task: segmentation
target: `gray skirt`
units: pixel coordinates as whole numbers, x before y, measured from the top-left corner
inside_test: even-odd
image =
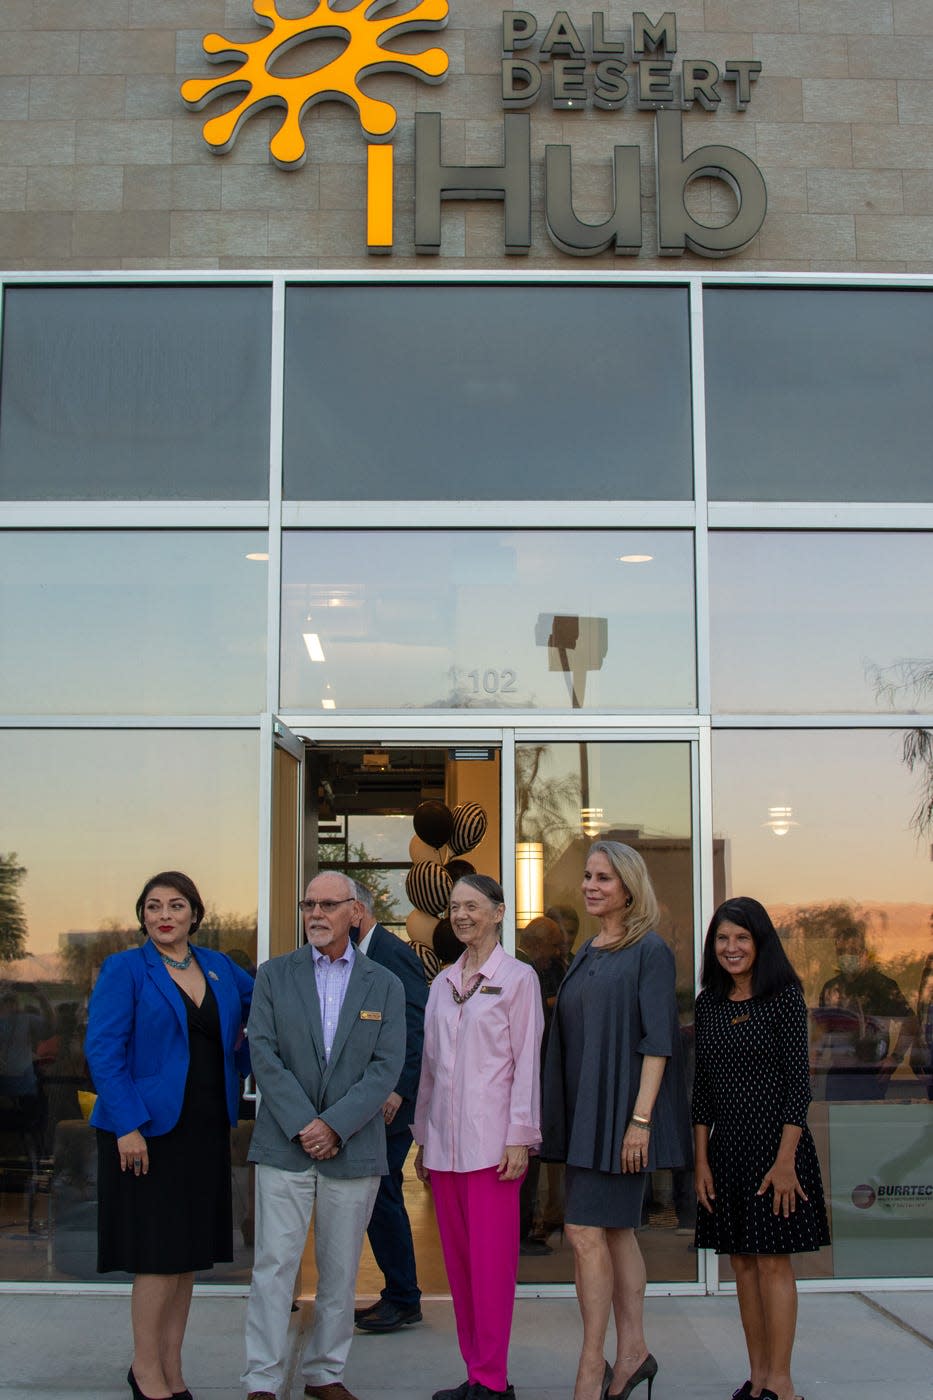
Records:
[[[607,1229],[640,1227],[647,1174],[643,1171],[638,1173],[615,1174],[568,1164],[565,1170],[565,1201],[564,1220],[569,1224],[607,1228]]]

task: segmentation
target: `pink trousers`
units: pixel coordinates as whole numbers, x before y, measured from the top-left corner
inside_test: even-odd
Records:
[[[467,1368],[467,1380],[498,1391],[507,1389],[507,1361],[517,1275],[519,1240],[519,1197],[521,1181],[501,1182],[495,1167],[469,1172],[445,1172],[432,1170],[430,1178],[444,1259],[453,1301],[460,1350]]]

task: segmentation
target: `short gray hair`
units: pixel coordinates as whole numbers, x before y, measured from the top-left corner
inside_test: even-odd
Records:
[[[370,913],[374,913],[374,898],[372,892],[366,885],[354,880],[353,883],[357,900],[363,905],[366,910]]]

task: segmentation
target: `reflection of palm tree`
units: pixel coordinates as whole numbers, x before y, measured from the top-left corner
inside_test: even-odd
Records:
[[[579,830],[580,778],[572,773],[556,777],[543,776],[541,769],[552,746],[545,744],[527,744],[516,747],[515,775],[516,835],[518,841],[538,841],[544,846],[546,866],[558,855],[557,846]]]
[[[870,666],[868,672],[875,686],[876,698],[887,702],[893,708],[898,697],[910,698],[912,709],[922,711],[930,706],[926,703],[933,698],[933,660],[906,658],[886,667]],[[902,760],[910,772],[918,771],[920,783],[920,799],[911,819],[911,824],[919,837],[933,834],[933,730],[917,728],[905,731],[902,742]]]

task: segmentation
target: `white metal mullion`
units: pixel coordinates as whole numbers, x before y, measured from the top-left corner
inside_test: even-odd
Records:
[[[267,711],[260,718],[258,857],[257,958],[257,965],[268,959],[270,946],[271,882],[271,844],[274,752],[273,715]]]
[[[393,501],[373,500],[288,501],[283,504],[282,517],[285,528],[368,528],[413,529],[446,528],[454,529],[479,528],[564,529],[573,528],[650,529],[693,528],[696,513],[693,501],[651,502],[644,501],[516,500],[463,501],[452,498],[444,500]],[[607,525],[607,512],[611,512],[611,524]]]
[[[690,289],[691,382],[694,485],[696,511],[694,535],[694,557],[697,707],[701,715],[710,713],[711,707],[710,618],[707,504],[708,499],[705,394],[705,358],[702,284],[693,282]]]
[[[266,528],[268,521],[268,505],[267,501],[199,501],[189,500],[155,501],[58,500],[54,501],[4,501],[1,506],[4,527],[28,529],[117,529],[158,530],[235,529]]]
[[[515,731],[512,727],[501,730],[500,769],[500,837],[502,884],[506,909],[512,911],[512,917],[507,920],[503,933],[503,941],[507,952],[515,955],[516,929],[515,825]]]
[[[725,714],[715,715],[711,722],[714,729],[899,729],[933,728],[933,714],[920,714],[900,712],[862,714],[849,712],[845,713],[792,714],[782,713],[772,713],[761,715],[745,714],[731,715]]]
[[[281,629],[280,625],[281,605],[283,427],[284,399],[284,348],[285,282],[278,278],[272,288],[271,362],[269,439],[268,580],[267,609],[266,709],[271,712],[277,711],[279,698]]]

